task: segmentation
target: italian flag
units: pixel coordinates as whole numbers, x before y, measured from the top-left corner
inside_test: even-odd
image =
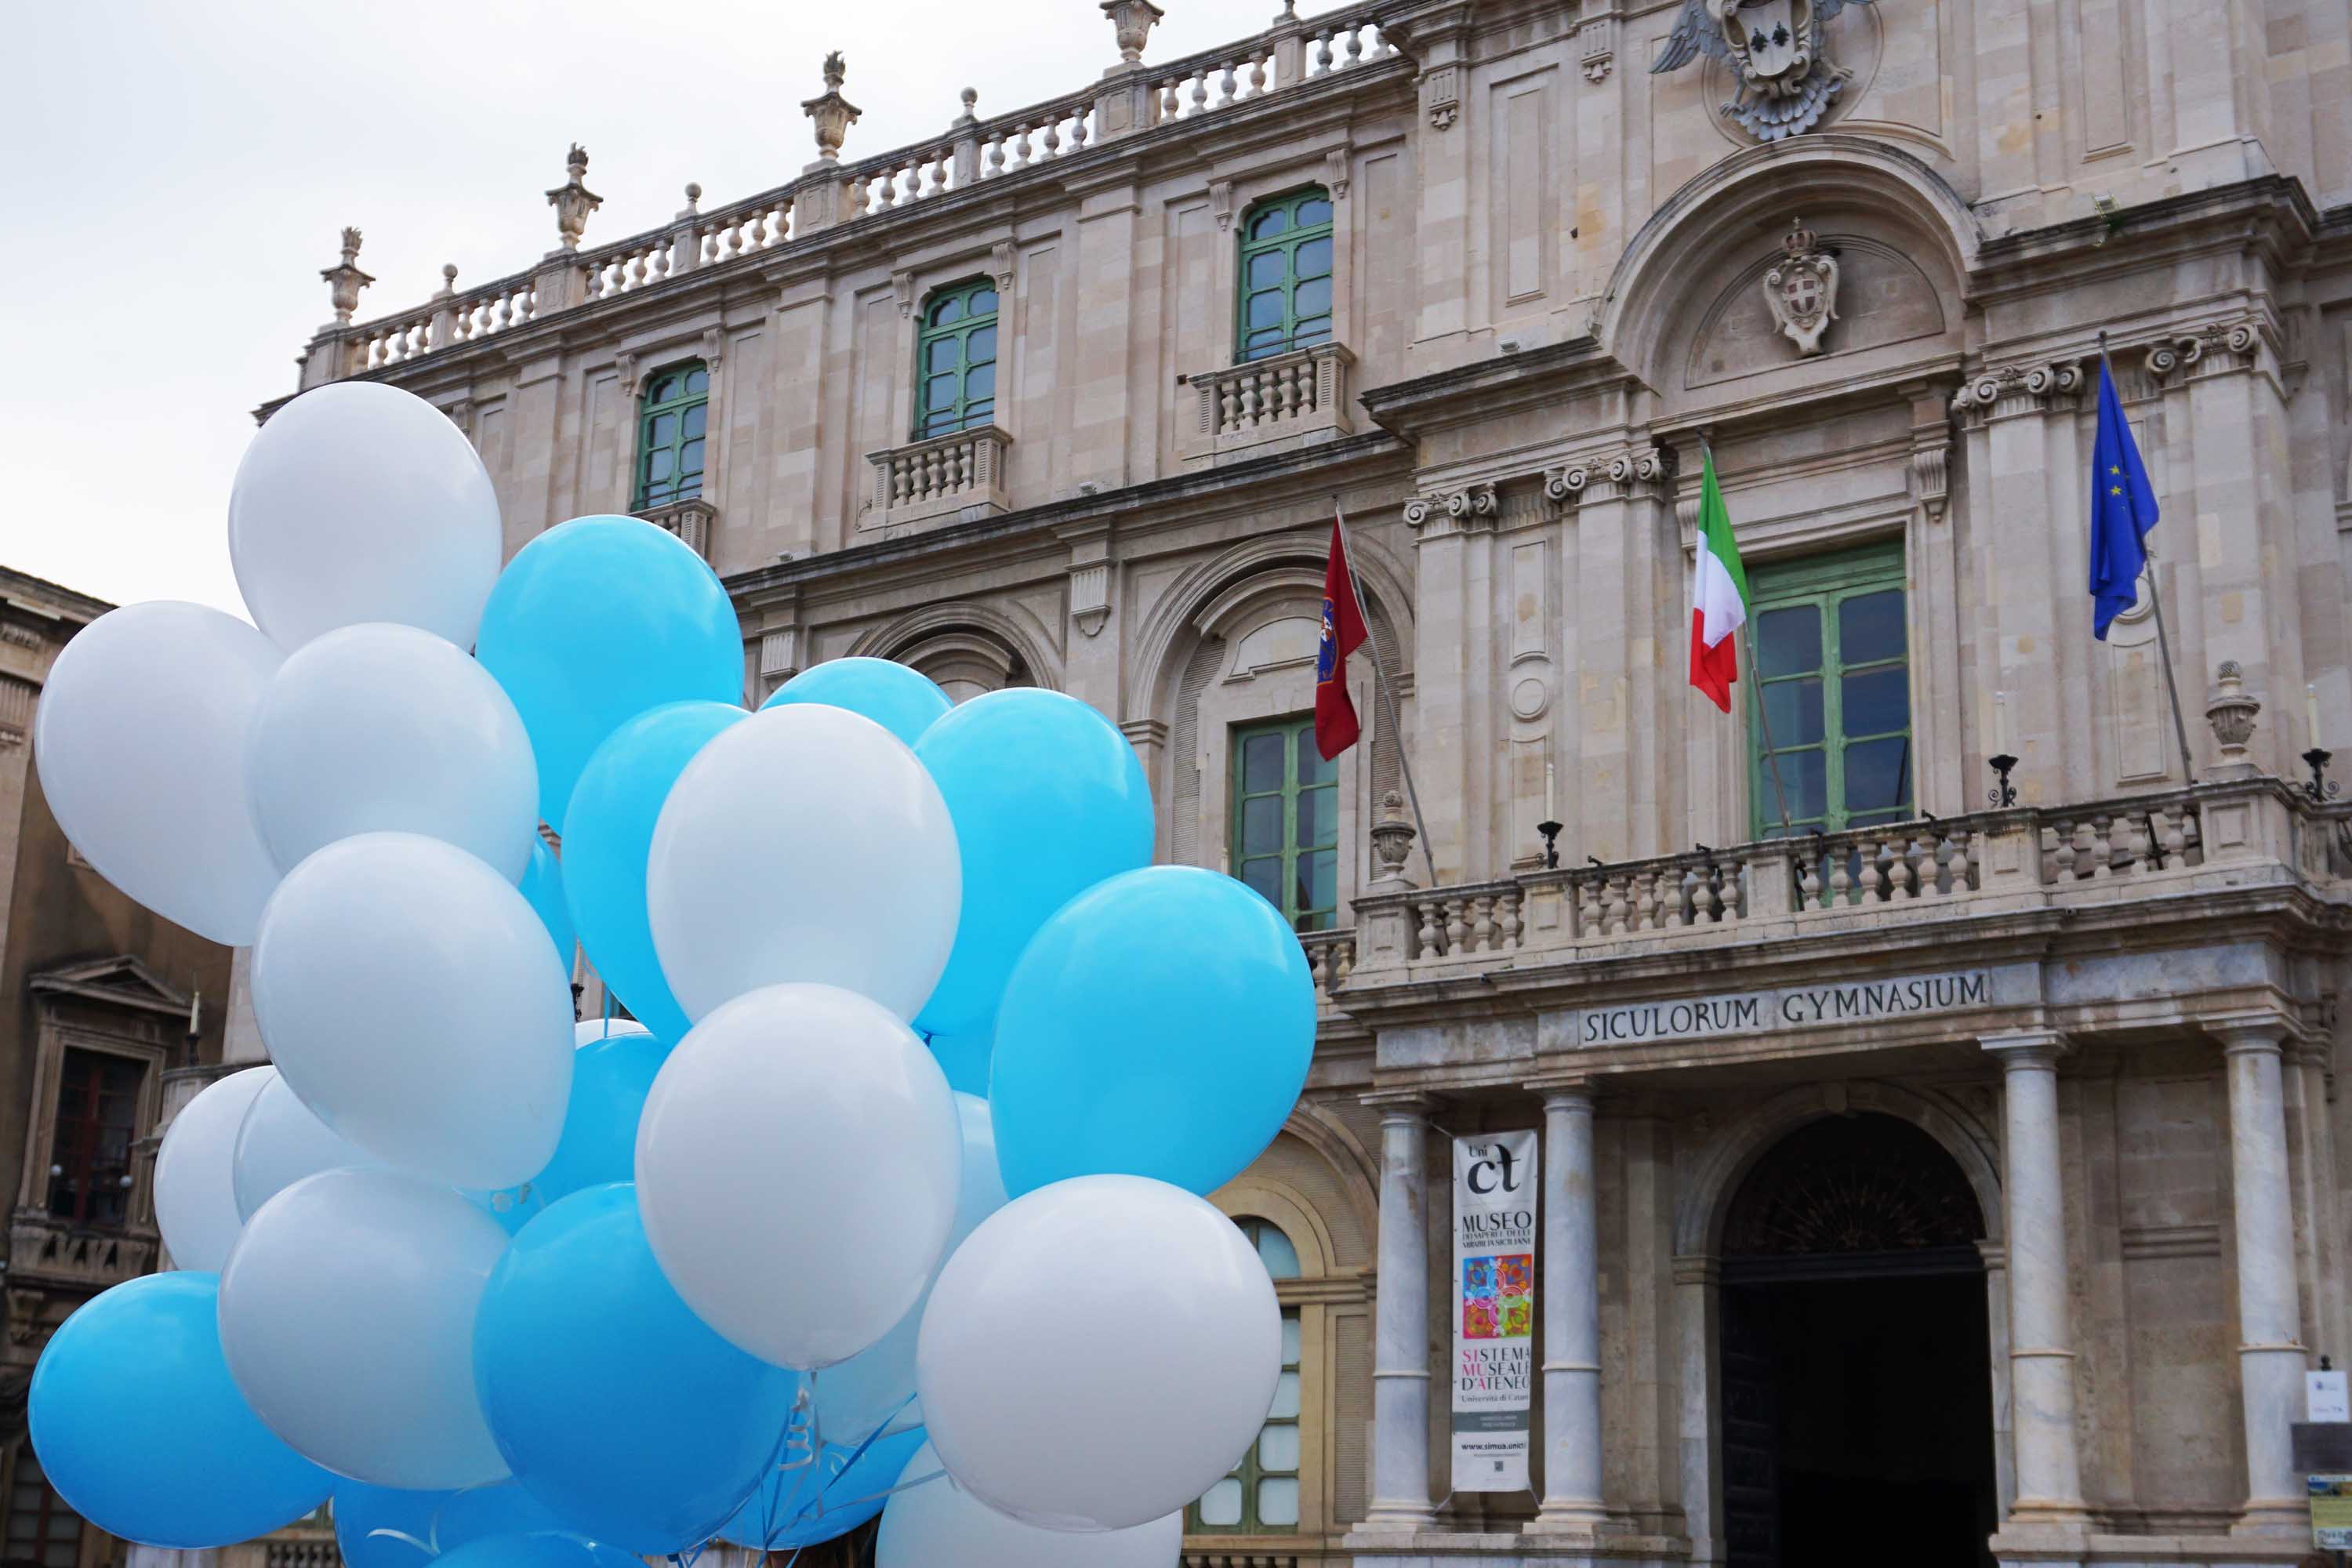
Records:
[[[1730,711],[1730,687],[1737,678],[1736,633],[1748,618],[1747,583],[1727,512],[1719,489],[1710,453],[1703,451],[1703,482],[1693,586],[1693,610],[1689,682],[1727,713]]]

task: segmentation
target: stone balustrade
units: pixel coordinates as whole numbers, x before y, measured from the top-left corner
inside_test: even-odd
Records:
[[[945,134],[863,160],[840,162],[821,140],[819,162],[793,182],[709,213],[698,210],[698,187],[688,187],[688,206],[669,225],[593,248],[578,245],[581,231],[602,199],[585,190],[586,153],[574,147],[571,184],[549,194],[558,205],[561,247],[530,269],[462,293],[448,286],[424,305],[350,325],[359,291],[373,281],[357,268],[358,231],[348,231],[342,267],[328,269],[338,319],[320,333],[305,361],[303,385],[378,371],[573,310],[808,240],[838,225],[883,217],[993,179],[1019,176],[1152,128],[1213,119],[1224,110],[1292,89],[1328,90],[1327,84],[1393,79],[1404,61],[1381,25],[1404,0],[1375,0],[1308,20],[1287,16],[1255,37],[1161,65],[1134,64],[1061,98],[984,121],[973,115],[974,91]],[[1317,367],[1313,408],[1335,408],[1327,369]],[[1283,419],[1277,393],[1259,412]]]
[[[706,500],[693,498],[643,510],[635,514],[672,532],[708,561],[710,553],[710,540],[718,517],[717,508]]]
[[[315,1529],[307,1522],[280,1532],[220,1549],[220,1568],[340,1568],[343,1561],[332,1532]]]
[[[1295,1552],[1253,1552],[1196,1551],[1184,1552],[1181,1557],[1181,1568],[1301,1568],[1302,1563],[1322,1561],[1319,1555],[1304,1558]]]
[[[1188,382],[1196,394],[1198,416],[1184,453],[1186,461],[1198,465],[1265,455],[1270,447],[1297,447],[1352,434],[1348,376],[1354,356],[1341,344],[1326,343],[1192,376]]]
[[[946,434],[867,455],[875,474],[870,505],[859,521],[860,530],[892,537],[917,523],[970,520],[1009,510],[1004,484],[1004,457],[1013,438],[998,426],[992,426]]]
[[[2145,797],[2047,808],[2020,808],[1686,852],[1654,859],[1538,871],[1485,883],[1371,894],[1359,899],[1349,974],[1329,982],[1337,1007],[1347,1008],[1349,988],[1418,976],[1423,969],[1474,971],[1631,955],[1683,945],[1799,937],[1927,917],[1995,915],[2278,881],[2352,898],[2352,805],[2315,806],[2302,792],[2272,778],[2202,785]]]
[[[1299,940],[1308,960],[1319,1009],[1331,1007],[1333,991],[1345,984],[1355,964],[1355,942],[1353,931],[1343,930],[1302,933]]]

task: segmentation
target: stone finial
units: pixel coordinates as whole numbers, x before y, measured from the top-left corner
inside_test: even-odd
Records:
[[[688,182],[684,187],[684,194],[686,201],[686,212],[689,214],[698,211],[698,203],[703,194],[703,189],[698,182]]]
[[[961,113],[952,121],[953,128],[961,128],[976,124],[976,105],[978,94],[976,89],[967,86],[961,90]]]
[[[1412,885],[1404,869],[1417,833],[1404,811],[1404,803],[1397,791],[1390,790],[1383,793],[1379,818],[1370,829],[1378,882]]]
[[[601,205],[601,197],[589,191],[583,183],[590,158],[583,146],[573,142],[567,156],[568,183],[546,192],[548,202],[556,211],[561,250],[577,251],[588,216]]]
[[[350,324],[357,306],[360,291],[375,280],[356,266],[356,258],[362,247],[362,231],[354,226],[344,226],[341,237],[341,259],[339,265],[320,270],[320,277],[330,284],[331,303],[337,324]]]
[[[456,263],[444,264],[441,269],[443,286],[430,298],[436,301],[455,298],[455,283],[459,270]]]
[[[1114,25],[1116,40],[1123,65],[1132,66],[1140,63],[1141,54],[1152,26],[1165,16],[1164,11],[1150,0],[1100,0],[1100,9]]]
[[[802,102],[804,113],[814,121],[814,134],[821,163],[836,163],[848,128],[856,123],[861,111],[844,98],[840,90],[845,79],[845,61],[838,50],[826,55],[821,68],[827,91],[818,97]]]
[[[2221,780],[2252,776],[2253,767],[2247,750],[2263,703],[2245,689],[2241,665],[2235,660],[2223,660],[2217,668],[2216,683],[2210,692],[2205,714],[2221,749],[2210,776]]]

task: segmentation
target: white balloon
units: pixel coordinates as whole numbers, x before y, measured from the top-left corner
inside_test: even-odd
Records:
[[[696,1314],[740,1348],[776,1364],[806,1370],[832,1365],[867,1347],[912,1307],[940,1258],[954,1216],[959,1178],[958,1116],[941,1069],[906,1025],[868,998],[828,985],[793,984],[761,988],[725,1005],[692,1028],[662,1065],[641,1115],[635,1155],[638,1205],[651,1247],[668,1280]]]
[[[1062,1181],[1022,1195],[982,1224],[943,1268],[925,1314],[919,1347],[919,1385],[929,1437],[953,1477],[994,1510],[1049,1530],[1105,1531],[1140,1525],[1185,1506],[1226,1474],[1255,1440],[1272,1402],[1281,1366],[1280,1310],[1266,1270],[1239,1228],[1207,1202],[1173,1185],[1129,1175],[1092,1175]]]
[[[921,1406],[915,1395],[917,1344],[930,1284],[915,1304],[876,1344],[824,1372],[814,1380],[818,1416],[825,1441],[853,1445],[880,1432],[898,1432],[922,1425]],[[940,1267],[982,1221],[1006,1203],[988,1100],[959,1091],[953,1095],[961,1131],[961,1164],[956,1209]]]
[[[763,709],[704,744],[673,785],[658,817],[648,863],[647,907],[655,946],[674,994],[691,1020],[759,986],[802,981],[831,984],[872,997],[905,1020],[919,1011],[945,966],[961,906],[961,860],[945,801],[914,752],[877,723],[821,703]]]
[[[481,1293],[508,1241],[498,1224],[455,1191],[380,1169],[331,1171],[306,1178],[276,1196],[254,1215],[221,1277],[218,1316],[222,1347],[233,1377],[256,1414],[284,1441],[336,1473],[383,1486],[423,1489],[456,1489],[494,1480],[508,1473],[476,1398],[472,1331]]]
[[[441,841],[412,834],[372,833],[343,839],[315,853],[288,876],[264,914],[252,961],[252,999],[261,1035],[288,1085],[328,1127],[394,1167],[459,1187],[509,1188],[534,1177],[551,1157],[562,1131],[572,1072],[573,1032],[568,975],[537,916],[520,892],[481,860]]]
[[[892,1496],[884,1509],[877,1549],[877,1568],[1176,1568],[1182,1546],[1183,1516],[1181,1509],[1154,1521],[1114,1531],[1077,1533],[1055,1531],[1011,1519],[992,1510],[944,1476]],[[927,1442],[908,1461],[903,1475],[910,1481],[941,1468],[935,1449]]]
[[[574,1027],[574,1047],[583,1047],[610,1036],[614,1037],[632,1035],[646,1035],[652,1033],[645,1026],[632,1019],[616,1017],[608,1021],[601,1018],[578,1022]]]
[[[173,1117],[157,1152],[153,1176],[156,1221],[173,1264],[183,1269],[218,1271],[241,1231],[244,1216],[234,1199],[233,1154],[242,1120],[256,1099],[278,1076],[274,1068],[256,1066],[227,1075],[205,1087]]]
[[[236,1133],[232,1164],[235,1207],[247,1222],[270,1198],[299,1180],[331,1169],[380,1167],[383,1162],[328,1128],[299,1099],[274,1067],[265,1069],[269,1079],[254,1098]]]
[[[229,505],[229,550],[238,585],[257,624],[288,652],[334,627],[366,622],[393,622],[419,627],[466,649],[472,647],[483,607],[499,570],[503,540],[497,499],[486,469],[467,437],[437,408],[409,393],[383,384],[346,381],[306,392],[276,412],[251,441],[237,469]]]
[[[529,863],[538,822],[536,763],[520,717],[498,681],[469,655],[439,637],[404,626],[373,622],[331,630],[288,656],[261,699],[248,747],[247,776],[255,816],[278,865],[287,871],[329,842],[381,829],[418,833],[465,848],[517,883]]]
[[[212,941],[233,946],[251,943],[264,905],[280,875],[253,821],[245,788],[246,741],[260,695],[283,658],[279,648],[244,621],[199,605],[158,600],[110,611],[77,634],[55,660],[36,710],[34,749],[43,793],[64,834],[109,881],[141,904]]]

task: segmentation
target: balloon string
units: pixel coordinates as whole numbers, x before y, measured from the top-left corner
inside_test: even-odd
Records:
[[[909,1481],[902,1481],[884,1490],[846,1501],[840,1507],[855,1507],[869,1501],[887,1499],[901,1492],[910,1490],[947,1477],[948,1472],[943,1468]]]
[[[614,1002],[614,994],[608,984],[604,986],[602,999],[603,1026],[603,1037],[610,1038]]]

